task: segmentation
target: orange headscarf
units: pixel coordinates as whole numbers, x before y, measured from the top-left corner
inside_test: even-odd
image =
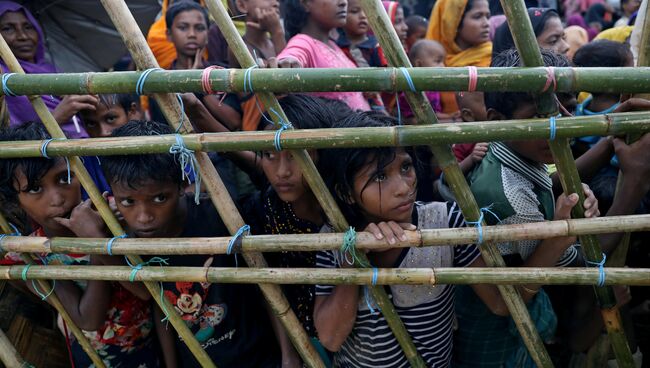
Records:
[[[492,42],[485,42],[465,50],[463,50],[456,44],[455,39],[467,4],[467,0],[438,0],[435,4],[430,17],[429,26],[425,38],[437,41],[443,45],[447,53],[445,61],[445,65],[449,67],[477,66],[478,67],[489,67],[491,60],[492,46]],[[455,99],[454,93],[442,93],[442,98],[443,112],[448,113],[456,112],[458,109]]]

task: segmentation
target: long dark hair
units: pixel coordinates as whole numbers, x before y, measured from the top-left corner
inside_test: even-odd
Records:
[[[300,0],[286,0],[283,7],[284,23],[286,35],[286,38],[289,39],[297,34],[301,32],[302,28],[306,25],[309,17],[309,14],[302,5]]]

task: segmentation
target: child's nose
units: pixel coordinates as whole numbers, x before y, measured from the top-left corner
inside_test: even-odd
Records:
[[[50,205],[53,207],[58,207],[62,206],[65,202],[65,197],[59,191],[55,190],[54,189],[51,193],[50,198]]]
[[[138,214],[136,220],[141,224],[147,224],[151,222],[154,218],[154,217],[150,212],[145,210],[141,210]]]

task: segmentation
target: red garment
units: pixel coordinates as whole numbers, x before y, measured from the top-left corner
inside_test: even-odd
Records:
[[[476,143],[463,143],[459,144],[455,144],[453,145],[453,149],[454,155],[455,155],[458,162],[462,161],[466,158],[470,156],[473,150]]]

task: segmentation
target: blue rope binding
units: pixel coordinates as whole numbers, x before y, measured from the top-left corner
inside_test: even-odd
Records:
[[[181,167],[181,177],[182,181],[187,179],[188,183],[192,183],[189,175],[185,170],[188,166],[194,175],[195,191],[195,204],[199,204],[201,182],[200,167],[196,158],[193,150],[188,149],[185,145],[182,136],[176,133],[175,137],[176,143],[171,146],[169,150],[169,153],[175,156],[178,160]]]
[[[492,205],[486,207],[480,208],[480,215],[477,221],[465,221],[466,224],[476,226],[478,234],[477,245],[481,245],[483,242],[483,228],[482,221],[483,223],[485,213],[488,213],[495,217],[499,223],[501,222],[500,218],[490,209]]]
[[[108,240],[106,247],[107,253],[109,256],[113,256],[112,249],[113,242],[117,239],[122,239],[127,237],[127,234],[121,234],[123,235],[116,236]]]
[[[586,260],[586,264],[593,266],[597,266],[599,271],[599,276],[597,286],[600,287],[604,287],[605,285],[606,278],[605,269],[604,267],[606,262],[606,254],[602,252],[602,260],[599,262],[595,262]]]
[[[234,248],[238,241],[238,240],[242,239],[243,236],[246,236],[250,234],[250,226],[246,224],[243,225],[243,226],[239,228],[237,232],[233,235],[229,242],[226,252],[227,256],[233,254],[233,252]],[[235,256],[235,264],[237,268],[238,266],[238,261],[237,254],[234,254]]]
[[[549,137],[550,140],[555,140],[556,134],[556,118],[555,116],[551,116],[549,119],[550,136]]]
[[[2,84],[2,90],[5,96],[9,96],[14,97],[19,96],[13,92],[8,86],[7,84],[8,80],[11,76],[15,75],[15,73],[3,73],[2,76],[1,80]]]
[[[40,151],[43,158],[50,159],[52,158],[48,156],[47,151],[47,146],[56,138],[50,138],[43,141]],[[68,157],[63,156],[66,163],[67,173],[67,183],[70,184],[71,182],[71,170],[70,163]],[[61,139],[63,138],[59,138],[57,139]]]

